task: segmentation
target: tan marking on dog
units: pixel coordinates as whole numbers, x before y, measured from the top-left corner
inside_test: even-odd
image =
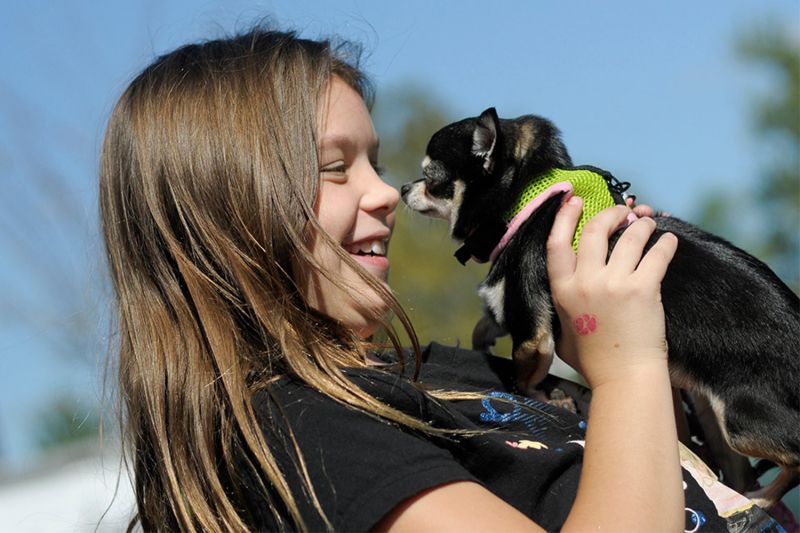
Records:
[[[795,466],[793,467],[784,467],[782,470],[770,484],[762,488],[755,491],[746,493],[745,496],[752,500],[758,506],[765,509],[769,509],[774,505],[790,490],[797,486],[800,481],[800,467]]]
[[[427,168],[426,167],[430,165],[431,161],[432,161],[430,157],[426,155],[422,161],[421,163],[421,167],[423,171]]]
[[[731,448],[738,453],[750,457],[768,459],[785,468],[798,468],[798,457],[785,448],[780,446],[780,442],[770,439],[763,435],[759,435],[756,440],[747,435],[738,435],[731,437],[724,431],[724,434]]]
[[[710,391],[707,387],[700,385],[683,373],[671,367],[670,371],[672,384],[677,387],[691,390],[704,396],[707,400],[713,412],[724,440],[733,450],[742,455],[753,457],[770,459],[781,465],[791,464],[794,460],[787,452],[776,447],[774,443],[765,438],[756,441],[741,435],[733,437],[727,432],[726,415],[726,406],[719,396]]]
[[[460,179],[454,181],[454,190],[452,199],[449,205],[450,233],[452,236],[453,229],[455,228],[463,199],[465,188],[465,183]]]
[[[725,405],[719,397],[707,390],[701,391],[706,397],[719,423],[724,438],[730,445],[731,439],[727,431],[725,413]]]
[[[671,366],[670,371],[672,384],[677,387],[691,390],[703,396],[707,399],[725,441],[732,450],[744,456],[767,459],[773,461],[781,467],[781,471],[775,479],[767,486],[757,491],[745,494],[760,507],[768,509],[779,500],[800,481],[800,467],[797,463],[797,457],[786,450],[779,447],[776,442],[765,437],[755,440],[745,435],[739,435],[732,437],[728,432],[726,426],[726,410],[723,401],[706,387],[697,383],[686,374]]]
[[[513,355],[517,386],[522,393],[528,395],[534,392],[537,385],[545,378],[553,360],[555,343],[549,325],[539,328],[534,338],[522,342],[516,350]]]
[[[674,387],[693,391],[702,395],[707,399],[716,419],[723,437],[726,442],[732,447],[731,440],[726,428],[725,417],[725,406],[721,399],[713,393],[707,388],[698,383],[694,379],[684,372],[676,368],[673,365],[669,367],[671,383]]]
[[[695,385],[694,390],[705,397],[708,401],[715,416],[724,439],[733,450],[742,455],[752,457],[769,459],[782,466],[797,464],[797,457],[786,450],[779,447],[778,443],[762,435],[756,440],[744,435],[732,436],[728,433],[726,423],[726,408],[723,401],[706,387]]]
[[[452,201],[444,199],[436,199],[427,194],[426,186],[424,181],[414,183],[411,189],[405,198],[406,205],[411,209],[430,217],[443,219],[448,221],[451,219]]]
[[[518,160],[522,160],[532,149],[535,143],[536,135],[533,125],[526,123],[524,123],[519,125],[517,138],[515,148],[515,158]]]

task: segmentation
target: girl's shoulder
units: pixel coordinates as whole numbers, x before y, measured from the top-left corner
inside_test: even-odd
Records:
[[[388,512],[405,499],[431,487],[454,481],[477,480],[438,440],[332,398],[319,389],[290,376],[286,376],[255,392],[252,404],[267,443],[287,481],[289,489],[295,496],[302,513],[310,519],[309,530],[326,529],[313,503],[316,498],[335,530],[367,530]],[[390,361],[385,368],[344,369],[345,376],[355,385],[380,401],[420,420],[429,420],[433,408],[428,395]],[[253,510],[256,528],[271,529],[275,518],[267,513],[258,491],[246,492],[248,508]],[[315,492],[312,499],[307,495],[304,479],[310,479]],[[248,479],[258,480],[250,467]],[[241,471],[248,472],[247,465],[243,462]]]

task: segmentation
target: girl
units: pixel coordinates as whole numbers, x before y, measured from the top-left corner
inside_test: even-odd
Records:
[[[559,214],[548,245],[551,288],[562,325],[587,314],[595,317],[596,329],[586,336],[566,326],[557,352],[584,375],[593,391],[591,420],[509,392],[510,369],[483,354],[435,345],[413,349],[414,369],[406,365],[388,318],[395,314],[415,345],[412,327],[387,285],[389,262],[386,255],[399,196],[378,174],[378,141],[367,109],[371,93],[362,73],[345,60],[348,49],[259,28],[241,36],[186,46],[156,60],[131,82],[112,113],[104,141],[100,177],[101,218],[117,301],[120,346],[119,373],[124,435],[135,480],[138,514],[130,525],[152,530],[334,529],[339,530],[531,530],[552,529],[675,530],[726,525],[691,474],[681,472],[667,366],[660,282],[678,242],[667,234],[642,258],[643,246],[656,225],[645,217],[630,226],[607,262],[607,237],[628,214],[624,206],[604,211],[585,227],[577,258],[569,246],[581,208],[579,198],[566,203]],[[395,348],[379,350],[369,341],[378,330],[385,331]]]

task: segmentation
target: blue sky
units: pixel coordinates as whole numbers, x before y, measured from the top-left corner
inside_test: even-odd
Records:
[[[739,33],[776,18],[800,36],[800,7],[796,0],[638,2],[634,0],[597,2],[498,2],[410,0],[391,2],[361,0],[244,2],[214,1],[7,2],[0,23],[0,233],[0,282],[6,290],[0,302],[0,460],[16,462],[30,456],[31,431],[40,410],[54,394],[77,394],[77,409],[91,409],[99,396],[95,358],[107,345],[107,289],[103,289],[96,224],[96,159],[107,113],[129,79],[157,55],[192,40],[218,36],[266,16],[309,37],[334,34],[363,43],[368,53],[364,65],[380,91],[413,81],[445,103],[455,117],[474,116],[491,105],[504,117],[536,112],[557,122],[576,163],[598,165],[633,183],[633,191],[649,203],[684,217],[693,216],[700,193],[722,189],[747,192],[763,159],[763,149],[750,134],[749,104],[769,80],[768,73],[738,61],[734,46]],[[77,323],[87,333],[76,338],[61,333]],[[22,307],[32,316],[23,322],[9,319]],[[89,354],[82,358],[68,355],[75,350]],[[63,224],[65,211],[75,222]]]

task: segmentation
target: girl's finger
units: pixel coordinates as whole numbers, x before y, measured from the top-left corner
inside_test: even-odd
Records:
[[[571,275],[575,270],[576,258],[572,246],[573,237],[582,211],[582,199],[574,195],[567,202],[562,205],[555,218],[547,243],[547,260],[548,272],[551,282],[560,277]]]
[[[594,273],[605,266],[608,250],[608,240],[610,236],[625,220],[630,211],[626,206],[617,205],[603,210],[588,221],[584,227],[579,244],[577,266],[578,270],[586,269]]]
[[[635,214],[640,217],[651,217],[655,216],[655,212],[653,208],[645,203],[641,205],[631,206],[634,213]]]
[[[662,282],[668,267],[676,252],[678,245],[678,239],[673,233],[664,233],[652,247],[647,252],[640,262],[636,270],[637,274],[650,277],[654,281]]]
[[[639,218],[627,227],[619,238],[614,248],[608,261],[608,266],[616,271],[620,273],[628,274],[634,271],[641,260],[644,248],[650,237],[656,229],[656,224],[651,218]]]

